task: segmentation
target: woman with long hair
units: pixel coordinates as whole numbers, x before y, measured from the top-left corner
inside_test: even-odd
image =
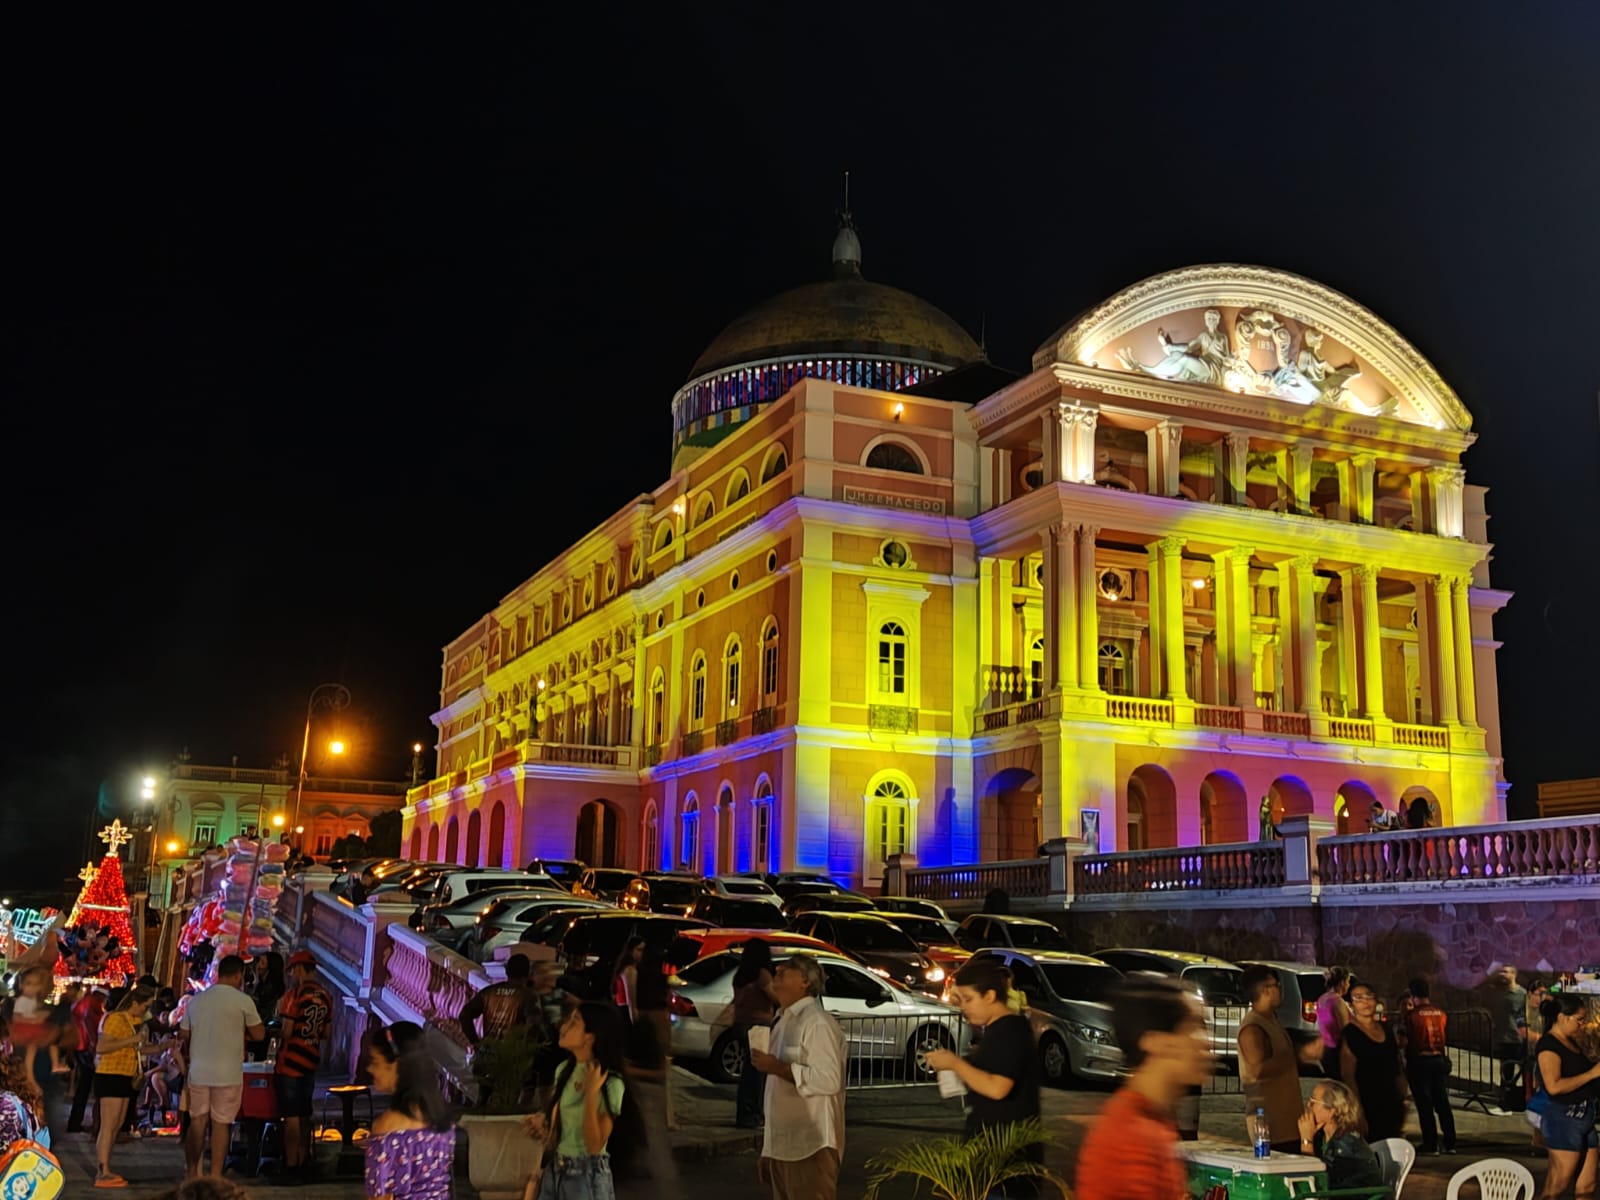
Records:
[[[1547,1200],[1560,1196],[1576,1182],[1575,1196],[1595,1196],[1599,1155],[1596,1123],[1597,1095],[1600,1091],[1600,1066],[1580,1048],[1580,1039],[1588,1005],[1583,995],[1565,993],[1547,998],[1540,1010],[1546,1032],[1536,1043],[1537,1089],[1546,1095],[1540,1124],[1549,1162],[1542,1195]]]
[[[1325,992],[1317,999],[1315,1007],[1317,1028],[1322,1042],[1322,1065],[1324,1076],[1339,1080],[1342,1076],[1341,1065],[1343,1029],[1351,1020],[1351,1009],[1346,998],[1351,986],[1351,977],[1347,967],[1335,966],[1330,969]]]
[[[1003,961],[990,955],[970,958],[954,976],[954,997],[968,1023],[983,1030],[982,1038],[967,1059],[946,1048],[927,1051],[924,1056],[929,1069],[953,1071],[968,1091],[970,1103],[965,1130],[968,1139],[982,1131],[1041,1116],[1041,1090],[1039,1057],[1029,1018],[1013,1009],[1011,973]],[[1029,1159],[1043,1163],[1043,1144],[1036,1144],[1023,1151]],[[1034,1181],[1022,1179],[1009,1185],[1020,1196]]]
[[[625,1023],[632,1025],[638,1015],[635,997],[639,971],[639,964],[644,954],[647,944],[644,938],[635,936],[627,940],[614,965],[612,973],[612,987],[613,999]]]
[[[46,1124],[43,1097],[32,1073],[20,1055],[7,1055],[0,1058],[0,1148],[9,1148],[12,1143],[25,1138],[32,1138]]]
[[[754,938],[743,944],[738,965],[733,976],[733,1019],[735,1031],[745,1045],[745,1068],[739,1076],[736,1095],[736,1125],[741,1128],[761,1128],[764,1122],[765,1073],[749,1068],[749,1031],[756,1026],[770,1027],[776,1017],[778,1008],[773,992],[773,962],[770,944],[761,938]]]
[[[156,993],[155,989],[139,984],[125,993],[113,1011],[107,1013],[102,1020],[97,1041],[94,1090],[99,1107],[99,1121],[97,1139],[98,1169],[94,1187],[99,1188],[127,1187],[127,1181],[110,1169],[110,1156],[134,1095],[134,1083],[140,1072],[140,1053],[150,1048],[142,1044],[140,1029]]]
[[[1356,979],[1348,988],[1348,999],[1353,1015],[1341,1034],[1340,1071],[1343,1082],[1358,1098],[1366,1120],[1366,1136],[1370,1143],[1401,1136],[1404,1123],[1406,1086],[1397,1042],[1377,1015],[1377,997],[1372,984]]]
[[[398,1022],[377,1031],[370,1041],[366,1064],[375,1091],[390,1095],[389,1107],[374,1123],[365,1145],[365,1194],[372,1200],[449,1200],[455,1149],[455,1132],[448,1108],[438,1088],[437,1066],[425,1047],[423,1030],[413,1022]]]
[[[643,1133],[634,1104],[625,1105],[623,1023],[616,1007],[588,1001],[573,1009],[561,1027],[560,1046],[571,1057],[557,1070],[554,1098],[548,1111],[525,1118],[525,1130],[554,1150],[536,1179],[530,1179],[523,1200],[615,1200],[613,1146],[627,1159],[643,1148]]]
[[[1383,1187],[1384,1182],[1382,1169],[1375,1152],[1359,1132],[1360,1111],[1354,1094],[1343,1083],[1324,1079],[1314,1086],[1298,1122],[1301,1154],[1319,1156],[1328,1167],[1329,1188]]]

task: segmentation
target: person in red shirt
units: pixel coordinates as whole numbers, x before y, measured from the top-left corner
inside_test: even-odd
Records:
[[[72,1017],[77,1027],[78,1043],[76,1054],[76,1080],[72,1105],[67,1126],[68,1132],[83,1132],[83,1122],[92,1093],[99,1028],[106,1011],[107,989],[97,985],[72,1006]]]
[[[1456,1131],[1449,1096],[1450,1065],[1447,1055],[1447,1014],[1431,1002],[1429,982],[1423,977],[1411,980],[1409,988],[1415,1004],[1405,1016],[1405,1070],[1416,1108],[1422,1139],[1421,1154],[1454,1154]]]
[[[1113,1030],[1124,1055],[1125,1081],[1107,1103],[1082,1146],[1076,1166],[1076,1200],[1184,1200],[1188,1196],[1186,1169],[1178,1153],[1179,1138],[1173,1110],[1186,1091],[1205,1082],[1215,1070],[1203,1007],[1197,995],[1172,978],[1141,976],[1120,982],[1111,997]]]
[[[291,955],[287,963],[292,985],[279,1001],[276,1011],[281,1027],[281,1041],[276,1056],[275,1079],[280,1117],[284,1122],[285,1175],[291,1180],[298,1180],[310,1169],[313,1097],[316,1071],[331,1030],[334,1009],[330,994],[316,979],[316,959],[304,948]]]

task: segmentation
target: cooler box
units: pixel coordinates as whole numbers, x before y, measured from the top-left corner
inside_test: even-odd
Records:
[[[274,1076],[274,1065],[269,1063],[247,1062],[243,1064],[243,1087],[240,1118],[245,1120],[276,1121],[279,1115]]]
[[[1201,1197],[1208,1189],[1219,1184],[1228,1189],[1229,1200],[1289,1200],[1295,1191],[1325,1190],[1327,1186],[1326,1166],[1320,1158],[1304,1155],[1275,1153],[1264,1159],[1255,1158],[1252,1154],[1215,1151],[1193,1151],[1188,1154],[1188,1190],[1193,1197]]]

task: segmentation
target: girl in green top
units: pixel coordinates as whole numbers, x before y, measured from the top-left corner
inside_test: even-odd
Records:
[[[555,1080],[555,1099],[549,1111],[526,1117],[526,1132],[545,1143],[548,1152],[538,1180],[530,1179],[523,1200],[614,1200],[615,1192],[609,1143],[624,1105],[623,1064],[624,1037],[621,1018],[614,1006],[584,1002],[570,1013],[560,1029],[559,1046],[572,1057],[558,1068]]]

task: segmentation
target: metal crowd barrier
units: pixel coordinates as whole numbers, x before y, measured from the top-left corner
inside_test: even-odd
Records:
[[[1459,1106],[1464,1110],[1476,1104],[1486,1112],[1493,1105],[1499,1105],[1502,1098],[1501,1063],[1496,1057],[1491,1015],[1484,1009],[1447,1010],[1446,1037],[1450,1067],[1448,1086],[1451,1093],[1464,1097]],[[1521,1060],[1519,1056],[1513,1079],[1520,1084]]]
[[[847,1056],[845,1078],[846,1090],[930,1085],[937,1081],[936,1074],[927,1067],[921,1052],[942,1047],[964,1054],[969,1044],[969,1033],[960,1014],[953,1011],[947,1015],[834,1015],[844,1032]]]
[[[1216,1062],[1214,1073],[1203,1088],[1208,1094],[1242,1094],[1242,1086],[1238,1069],[1238,1033],[1246,1008],[1232,1006],[1220,1007],[1207,1006],[1205,1011],[1208,1029]]]

